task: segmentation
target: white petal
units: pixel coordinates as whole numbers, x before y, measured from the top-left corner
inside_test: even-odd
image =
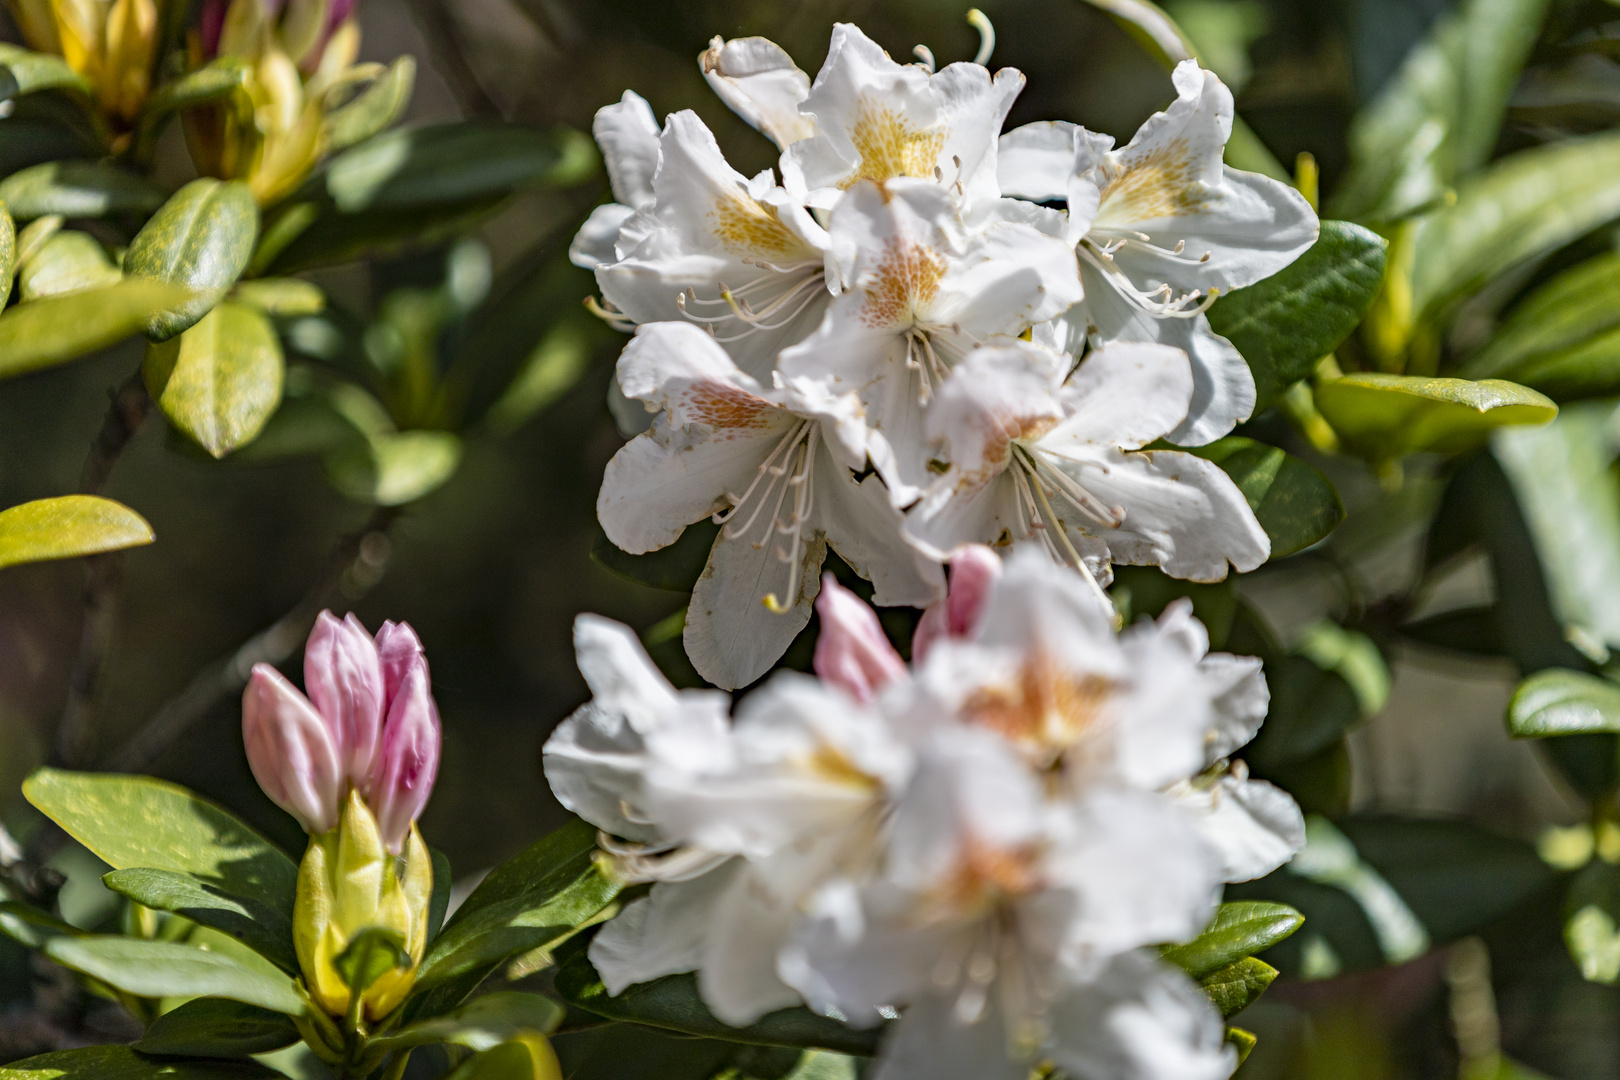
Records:
[[[637,732],[653,730],[676,707],[678,699],[675,691],[647,655],[635,633],[628,626],[591,614],[581,614],[575,618],[573,637],[579,669],[593,693],[593,704],[611,714],[624,716]]]
[[[1063,1072],[1090,1080],[1226,1080],[1236,1066],[1235,1051],[1224,1043],[1224,1024],[1204,993],[1182,973],[1145,954],[1132,954],[1116,958],[1095,980],[1075,987],[1059,1000],[1053,1012],[1053,1038],[1048,1052]]]
[[[954,1000],[932,995],[911,1005],[885,1038],[874,1073],[874,1080],[1024,1080],[1030,1073],[1030,1064],[1009,1059],[1007,1051],[1008,1040],[999,1018],[991,1015],[973,1024],[963,1024],[955,1015]]]
[[[631,903],[596,934],[587,952],[610,994],[617,995],[631,985],[698,968],[712,923],[714,906],[745,867],[741,860],[733,860],[692,881],[655,883],[648,897]]]
[[[1064,569],[1034,550],[1019,551],[1004,560],[1004,570],[972,641],[1003,646],[1021,651],[1044,650],[1061,660],[1075,658],[1094,668],[1119,655],[1113,624],[1113,609],[1104,610],[1095,595],[1072,570]]]
[[[795,894],[782,890],[769,874],[769,863],[759,867],[751,863],[711,909],[712,928],[699,972],[700,995],[716,1017],[733,1026],[747,1026],[767,1013],[800,1004],[803,998],[776,975],[776,957],[790,936],[798,912]]]
[[[1165,435],[1184,420],[1193,390],[1192,371],[1185,352],[1171,347],[1151,344],[1119,342],[1102,346],[1088,355],[1062,389],[1067,414],[1061,424],[1042,439],[1043,446],[1057,448],[1076,442],[1136,449]]]
[[[1033,325],[1051,319],[1081,299],[1082,287],[1072,246],[1027,224],[997,221],[972,237],[960,258],[951,261],[935,295],[921,314],[924,321],[942,325],[958,325],[978,339],[998,334],[1017,335]]]
[[[905,527],[908,535],[932,558],[943,561],[961,545],[979,543],[987,544],[1010,543],[1028,534],[1027,520],[1018,500],[1016,482],[1010,474],[1003,471],[977,486],[948,483],[942,477],[907,513]]]
[[[820,587],[820,571],[827,545],[820,534],[808,536],[799,547],[794,566],[779,559],[775,548],[786,541],[776,536],[756,547],[757,535],[764,528],[758,523],[747,536],[728,539],[723,529],[693,592],[682,636],[686,651],[698,673],[714,685],[731,690],[751,683],[771,668],[808,622]],[[765,605],[766,597],[773,594],[789,609],[779,616]],[[789,583],[795,578],[797,587],[790,592]]]
[[[1032,344],[1018,342],[975,349],[953,370],[927,411],[928,444],[944,448],[950,469],[941,480],[959,488],[981,486],[1009,465],[1013,442],[1049,427],[1064,417],[1057,386],[1065,370],[1061,357]],[[1135,407],[1136,401],[1126,398],[1113,402],[1117,409]]]
[[[1177,802],[1192,816],[1196,826],[1221,859],[1223,879],[1228,882],[1247,881],[1262,877],[1291,860],[1305,845],[1305,824],[1300,808],[1288,794],[1265,782],[1228,775],[1206,790],[1176,789]]]
[[[660,839],[659,829],[642,821],[631,821],[624,813],[624,807],[639,805],[646,762],[642,739],[623,717],[588,702],[557,727],[543,747],[543,769],[554,796],[566,808],[605,832],[643,843]]]
[[[601,150],[615,200],[633,209],[643,209],[653,202],[653,177],[659,162],[659,127],[651,108],[643,98],[627,89],[619,103],[599,109],[593,122],[593,133]]]
[[[1214,652],[1199,661],[1199,671],[1211,695],[1215,724],[1207,755],[1208,764],[1230,755],[1255,737],[1264,719],[1269,705],[1269,693],[1260,659]]]
[[[923,607],[943,599],[945,576],[938,562],[912,546],[905,538],[903,516],[892,505],[887,488],[875,473],[857,482],[829,456],[816,470],[818,519],[830,545],[860,576],[874,584],[873,605]]]
[[[1109,714],[1115,722],[1115,770],[1136,787],[1158,789],[1198,773],[1205,767],[1208,742],[1214,716],[1206,686],[1195,663],[1179,648],[1175,639],[1165,637],[1152,622],[1139,622],[1122,633],[1119,643],[1133,677],[1123,681],[1110,703]]]
[[[708,84],[727,106],[782,148],[816,133],[814,119],[799,113],[799,107],[810,91],[810,79],[781,47],[761,36],[727,40],[717,37],[699,59],[700,67]]]
[[[569,261],[582,268],[592,270],[617,260],[616,246],[622,226],[635,212],[631,207],[616,203],[596,206],[569,246]]]
[[[1041,202],[1066,199],[1068,183],[1074,167],[1074,136],[1076,125],[1062,121],[1044,121],[1024,125],[999,136],[997,173],[1001,194]]]
[[[692,324],[677,320],[641,326],[617,361],[617,380],[626,396],[646,402],[650,409],[672,410],[676,426],[694,423],[715,424],[714,414],[721,409],[714,396],[730,392],[740,405],[748,405],[740,419],[750,424],[767,402],[746,402],[745,397],[758,397],[762,392],[756,380],[741,371],[711,336]],[[706,388],[708,394],[692,404],[683,400],[696,387]]]

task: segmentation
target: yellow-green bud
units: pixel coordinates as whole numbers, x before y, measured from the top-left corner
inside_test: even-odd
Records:
[[[374,814],[357,792],[350,791],[337,829],[312,837],[300,868],[294,915],[294,944],[308,988],[324,1010],[337,1017],[350,1013],[351,989],[333,964],[359,933],[374,926],[394,933],[403,942],[409,963],[384,973],[361,994],[365,1018],[376,1021],[393,1011],[408,996],[425,946],[428,914],[433,884],[431,856],[413,824],[402,858],[389,853],[383,843]]]

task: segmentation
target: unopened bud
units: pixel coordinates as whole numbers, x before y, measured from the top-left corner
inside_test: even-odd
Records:
[[[950,575],[947,599],[928,607],[918,625],[912,641],[912,660],[920,664],[934,645],[941,639],[970,637],[977,628],[1002,567],[999,557],[987,545],[972,544],[959,547],[949,559]]]
[[[431,694],[429,668],[419,642],[410,627],[386,622],[376,637],[389,706],[380,749],[365,796],[376,815],[385,847],[398,854],[432,792],[439,761],[442,733],[436,706]]]
[[[329,726],[345,776],[355,784],[368,776],[377,750],[386,697],[379,657],[372,637],[352,614],[341,621],[323,610],[316,622],[305,649],[305,687],[310,700]]]
[[[822,681],[840,686],[862,702],[872,701],[883,687],[906,674],[904,662],[887,638],[873,609],[839,584],[831,574],[826,574],[816,606],[821,626],[812,665]]]
[[[344,785],[336,749],[325,721],[308,700],[270,665],[258,663],[253,669],[243,700],[243,736],[250,767],[261,788],[279,806],[291,814],[312,834],[325,833],[337,827]]]

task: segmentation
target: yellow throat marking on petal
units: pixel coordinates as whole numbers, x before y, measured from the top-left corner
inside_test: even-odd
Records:
[[[1194,212],[1213,195],[1199,180],[1193,152],[1185,138],[1178,138],[1135,158],[1118,162],[1102,192],[1097,219],[1099,223],[1122,224],[1160,219]]]
[[[737,255],[769,258],[773,262],[783,263],[816,257],[817,253],[781,221],[776,208],[740,193],[728,193],[717,200],[710,216],[714,234],[729,251]]]
[[[966,703],[965,712],[980,725],[1000,733],[1037,758],[1043,766],[1054,764],[1093,727],[1117,688],[1113,681],[1092,673],[1077,676],[1059,667],[1044,651],[1037,651],[1009,681],[980,688]]]
[[[946,128],[921,129],[914,126],[903,116],[869,96],[863,95],[851,133],[851,139],[861,159],[854,172],[838,185],[846,190],[863,179],[881,182],[898,177],[933,178],[949,132]]]
[[[930,248],[896,239],[888,242],[878,263],[861,282],[867,298],[861,310],[861,321],[869,327],[878,328],[913,322],[918,312],[933,300],[946,270],[945,258]]]

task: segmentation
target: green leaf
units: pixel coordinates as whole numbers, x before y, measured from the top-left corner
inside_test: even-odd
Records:
[[[105,162],[79,161],[58,161],[38,165],[15,173],[0,182],[0,202],[6,203],[15,219],[30,220],[48,215],[59,215],[65,218],[97,218],[113,213],[125,212],[146,215],[164,204],[166,196],[163,190],[145,178]]]
[[[0,379],[72,360],[108,347],[140,331],[153,318],[185,301],[190,294],[183,288],[155,281],[126,279],[105,288],[52,297],[13,307],[0,314]]]
[[[175,913],[232,936],[285,971],[295,975],[299,973],[299,962],[294,948],[291,922],[286,915],[251,898],[233,896],[186,873],[148,868],[131,868],[109,872],[101,879],[108,889],[149,908]]]
[[[561,1023],[565,1010],[551,999],[538,994],[515,991],[495,991],[480,996],[447,1014],[405,1025],[394,1034],[371,1041],[367,1048],[389,1052],[410,1047],[439,1043],[450,1043],[478,1051],[488,1050],[526,1031],[548,1036]]]
[[[15,223],[3,201],[0,201],[0,310],[3,310],[9,299],[16,265],[17,243]]]
[[[442,927],[447,910],[453,885],[452,867],[448,857],[438,850],[429,848],[432,862],[433,888],[430,896],[426,940],[431,943]]]
[[[195,998],[158,1017],[148,1028],[144,1036],[133,1044],[136,1049],[146,1053],[188,1057],[231,1058],[271,1052],[299,1042],[300,1035],[294,1023],[283,1013],[221,998]]]
[[[56,962],[132,995],[149,998],[207,996],[223,997],[296,1016],[305,1012],[304,1001],[290,978],[251,969],[229,957],[187,945],[115,936],[89,935],[81,937],[59,936],[46,941],[41,951]]]
[[[491,872],[457,911],[427,951],[417,971],[417,987],[430,987],[466,977],[481,976],[510,958],[556,942],[601,912],[623,887],[603,873],[596,861],[596,831],[584,822],[575,821],[543,838]]]
[[[456,435],[441,431],[415,430],[374,434],[361,441],[342,445],[326,457],[327,474],[339,491],[356,500],[384,506],[404,505],[425,496],[446,482],[455,472],[461,460],[462,444]]]
[[[149,524],[137,513],[120,503],[99,496],[73,495],[32,501],[0,512],[0,567],[125,549],[152,543],[156,538]]]
[[[1255,901],[1236,901],[1222,904],[1211,922],[1197,938],[1186,944],[1165,949],[1162,953],[1164,959],[1183,969],[1194,979],[1200,979],[1271,947],[1294,933],[1304,923],[1304,916],[1298,911],[1284,904]]]
[[[372,926],[361,930],[332,962],[333,967],[353,994],[362,994],[384,974],[410,965],[410,958],[401,935],[385,928]]]
[[[1247,438],[1231,436],[1188,451],[1218,464],[1235,481],[1271,542],[1271,558],[1279,558],[1311,546],[1326,537],[1344,518],[1344,509],[1334,486],[1320,471],[1276,447]]]
[[[1510,734],[1516,738],[1533,738],[1582,733],[1620,733],[1620,686],[1607,679],[1567,669],[1550,669],[1532,675],[1519,684],[1508,706],[1507,721]]]
[[[122,275],[109,259],[100,244],[86,233],[74,231],[54,233],[22,263],[18,277],[19,300],[28,303],[51,296],[104,288],[119,283]]]
[[[1620,982],[1620,927],[1616,924],[1620,915],[1620,868],[1601,860],[1594,860],[1576,875],[1565,898],[1566,920],[1564,926],[1565,943],[1582,976],[1589,981],[1609,985]]]
[[[1261,996],[1278,974],[1278,970],[1253,957],[1247,957],[1200,978],[1198,983],[1224,1018],[1230,1018],[1246,1008]]]
[[[1268,279],[1222,296],[1207,313],[1212,329],[1234,343],[1254,373],[1257,392],[1256,414],[1264,410],[1295,382],[1310,375],[1318,360],[1338,347],[1362,319],[1379,290],[1384,270],[1387,241],[1366,229],[1344,221],[1323,220],[1319,240],[1296,261]]]
[[[238,57],[222,57],[199,69],[159,87],[148,100],[143,111],[143,121],[148,123],[169,113],[219,101],[247,87],[251,74],[251,66]]]
[[[587,369],[591,357],[592,329],[573,321],[560,321],[533,349],[501,396],[487,412],[487,421],[492,431],[502,435],[515,431],[536,414],[555,402],[574,386]]]
[[[607,992],[584,950],[580,950],[557,969],[554,988],[569,1003],[587,1011],[616,1020],[636,1023],[701,1037],[763,1045],[821,1049],[866,1056],[875,1053],[882,1028],[856,1029],[801,1007],[775,1011],[744,1028],[731,1027],[713,1016],[702,1002],[694,974],[673,975],[628,987],[616,997]]]
[[[1456,204],[1420,219],[1414,233],[1411,277],[1412,311],[1423,321],[1432,320],[1453,302],[1526,259],[1556,249],[1620,215],[1620,134],[1559,141],[1512,154],[1458,189]]]
[[[180,786],[148,777],[79,773],[47,768],[35,771],[22,786],[27,800],[115,870],[144,867],[188,873],[236,898],[247,898],[291,916],[297,877],[297,865],[261,835],[228,812]]]
[[[128,1046],[109,1045],[53,1052],[15,1062],[0,1068],[0,1080],[284,1080],[281,1074],[254,1061],[165,1061],[145,1057]]]
[[[237,302],[251,306],[268,315],[287,317],[318,315],[326,309],[326,297],[319,287],[310,282],[295,278],[263,278],[239,282],[230,297]]]
[[[82,936],[84,932],[35,908],[13,901],[0,902],[0,931],[30,949],[38,949],[51,938],[62,935]]]
[[[1485,346],[1460,371],[1469,378],[1506,378],[1561,399],[1608,394],[1620,387],[1620,305],[1614,301],[1620,294],[1620,255],[1606,254],[1586,261],[1558,275],[1517,305]]]
[[[1227,1026],[1225,1036],[1225,1042],[1233,1046],[1236,1052],[1238,1064],[1242,1065],[1258,1043],[1258,1038],[1254,1033],[1242,1028]]]
[[[1545,424],[1557,415],[1557,405],[1533,390],[1506,381],[1416,377],[1363,372],[1324,382],[1316,388],[1316,405],[1349,448],[1375,461],[1391,460],[1416,452],[1459,453],[1482,445],[1495,429],[1512,425]]]
[[[255,272],[285,273],[441,243],[464,232],[499,206],[505,196],[493,196],[418,208],[405,215],[390,209],[349,214],[308,202],[290,205],[274,223],[253,265]]]
[[[8,43],[0,43],[0,67],[7,71],[15,86],[14,97],[52,89],[72,90],[87,96],[93,92],[91,85],[84,77],[76,73],[61,57],[30,51]]]
[[[284,366],[279,338],[265,315],[254,307],[227,301],[210,310],[199,322],[178,336],[148,347],[142,372],[148,391],[172,424],[218,459],[256,438],[280,403],[284,379]]]
[[[841,1054],[695,1038],[636,1024],[605,1022],[586,1031],[564,1034],[555,1041],[568,1080],[856,1080],[853,1058]]]
[[[168,339],[198,322],[225,294],[246,267],[258,233],[258,209],[247,184],[203,178],[184,186],[157,211],[132,241],[124,260],[124,272],[131,277],[141,277],[185,286],[193,292],[188,300],[148,320],[147,333],[155,342]]]
[[[391,66],[352,101],[327,115],[325,122],[326,143],[331,153],[344,150],[376,135],[394,123],[403,113],[409,103],[414,85],[416,67],[414,59],[409,55],[397,58]]]
[[[538,1037],[520,1037],[475,1055],[447,1075],[446,1080],[560,1080],[561,1073],[554,1053],[545,1039]]]

